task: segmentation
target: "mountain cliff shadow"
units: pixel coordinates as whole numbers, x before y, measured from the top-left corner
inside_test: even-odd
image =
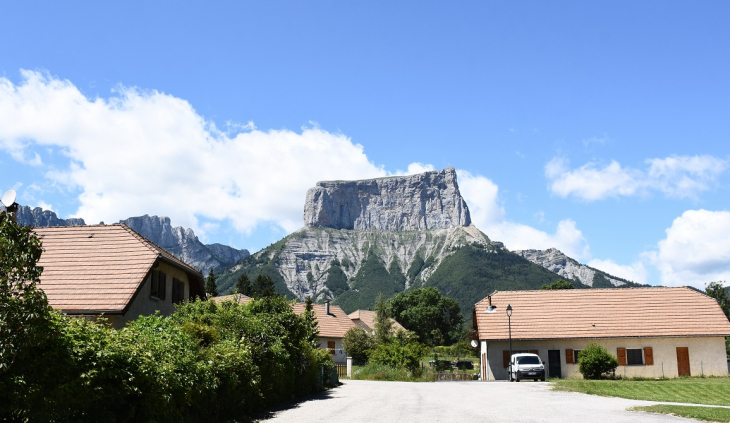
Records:
[[[287,403],[283,404],[261,413],[253,418],[257,421],[262,420],[267,420],[276,417],[276,413],[291,409],[299,408],[302,404],[313,401],[326,400],[334,397],[334,392],[338,387],[342,386],[341,382],[339,386],[318,393],[294,399]]]

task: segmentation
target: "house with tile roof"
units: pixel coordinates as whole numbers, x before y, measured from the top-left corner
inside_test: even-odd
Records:
[[[649,287],[643,288],[513,291],[495,292],[475,305],[473,312],[474,334],[480,345],[480,380],[508,380],[507,367],[510,355],[510,337],[512,353],[531,352],[539,355],[545,365],[549,377],[582,377],[578,370],[577,360],[581,350],[591,343],[602,345],[618,359],[619,365],[615,374],[630,377],[675,377],[687,375],[728,375],[724,338],[730,335],[730,324],[716,300],[688,287]],[[511,307],[511,317],[505,312]]]
[[[347,315],[357,326],[361,327],[369,333],[374,335],[375,329],[376,312],[369,310],[357,310]],[[403,326],[394,319],[390,318],[392,325],[392,332],[396,332],[396,333],[400,330],[406,330]]]
[[[39,286],[46,293],[50,306],[70,315],[94,318],[103,315],[116,328],[121,328],[130,320],[159,311],[163,315],[172,314],[175,304],[197,297],[205,298],[203,277],[200,272],[123,224],[109,225],[71,226],[34,228],[45,250],[37,265],[44,267]]]
[[[346,363],[347,355],[342,344],[342,340],[349,329],[355,328],[355,324],[339,306],[331,305],[328,300],[325,304],[313,304],[313,308],[318,323],[319,331],[319,335],[318,340],[321,348],[327,349],[333,357],[335,363],[341,364]],[[302,315],[305,311],[305,303],[295,303],[293,306],[295,314]]]

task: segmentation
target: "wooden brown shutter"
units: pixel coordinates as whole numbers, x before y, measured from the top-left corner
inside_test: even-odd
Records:
[[[566,349],[566,364],[573,364],[574,362],[574,354],[573,349]]]
[[[652,365],[654,364],[653,357],[653,348],[651,347],[645,347],[644,350],[644,364],[647,365]]]
[[[335,342],[333,341],[329,341],[327,342],[329,353],[331,354],[335,354]]]
[[[165,273],[160,271],[159,274],[159,286],[158,293],[159,291],[158,297],[159,299],[164,300],[166,299],[166,275]]]
[[[627,365],[627,360],[626,349],[624,348],[618,348],[617,351],[618,365],[623,366]]]
[[[509,366],[510,358],[510,351],[508,350],[503,350],[503,367],[507,368]]]

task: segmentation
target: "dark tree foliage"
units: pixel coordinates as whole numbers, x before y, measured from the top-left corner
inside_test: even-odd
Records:
[[[243,274],[238,277],[235,289],[235,293],[251,297],[252,293],[252,286],[250,280],[246,274]]]
[[[392,338],[392,327],[393,325],[388,312],[387,306],[381,293],[378,297],[375,308],[376,308],[375,329],[375,336],[377,344],[386,343]]]
[[[275,289],[273,280],[267,275],[257,275],[253,284],[252,292],[252,296],[258,298],[279,296]]]
[[[411,264],[407,272],[407,277],[409,281],[413,282],[418,275],[419,275],[423,268],[425,263],[423,259],[420,255],[416,255],[415,259]]]
[[[723,285],[724,282],[711,282],[705,286],[705,293],[716,300],[727,317],[730,318],[730,295],[728,295],[727,289]]]
[[[308,340],[313,347],[318,347],[318,342],[319,330],[318,323],[315,312],[313,306],[313,301],[311,296],[307,296],[305,300],[305,312],[303,316],[308,334]]]
[[[448,345],[458,342],[461,336],[461,328],[463,320],[458,303],[452,298],[443,295],[434,287],[412,289],[396,295],[386,302],[389,315],[408,330],[414,332],[424,344],[432,346],[447,344]]]
[[[548,284],[542,285],[539,290],[555,290],[570,289],[574,289],[574,285],[569,282],[562,279],[561,279]]]
[[[216,280],[213,269],[211,268],[205,282],[205,288],[206,294],[210,297],[214,297],[218,296],[218,292],[216,282]]]

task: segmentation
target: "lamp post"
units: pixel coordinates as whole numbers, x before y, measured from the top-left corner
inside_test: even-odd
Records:
[[[511,320],[512,308],[509,304],[506,310],[506,311],[508,318],[509,338],[509,342],[510,360],[511,362],[512,353],[512,349],[511,328]]]

